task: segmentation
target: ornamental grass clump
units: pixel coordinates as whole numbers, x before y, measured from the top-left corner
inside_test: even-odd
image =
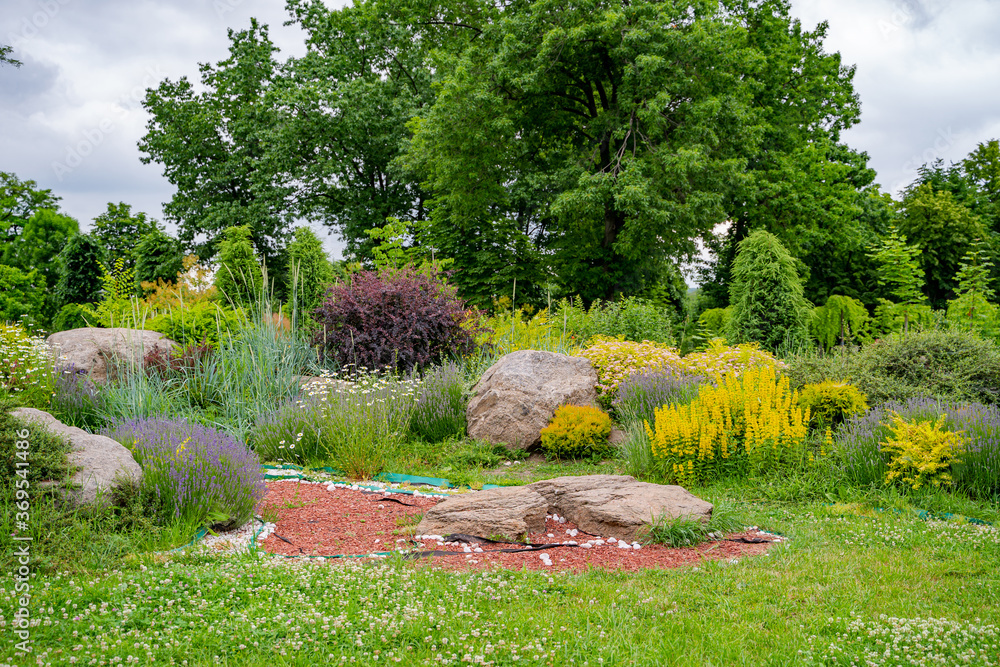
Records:
[[[53,369],[54,355],[42,336],[32,336],[22,325],[0,323],[0,391],[11,396],[20,404],[33,407],[42,408],[47,406],[53,391],[55,382]]]
[[[190,525],[213,525],[220,528],[240,526],[252,518],[255,508],[265,493],[259,457],[236,439],[216,429],[179,419],[132,419],[116,423],[104,433],[129,449],[143,470],[143,488],[155,494],[166,515],[163,519]]]
[[[914,398],[909,400],[884,404],[846,421],[835,433],[833,444],[839,466],[848,480],[860,486],[884,486],[891,469],[892,453],[882,444],[894,438],[891,426],[894,413],[907,422],[935,422],[945,415],[942,429],[963,434],[964,443],[959,462],[951,461],[947,471],[951,478],[950,488],[978,499],[991,499],[1000,494],[1000,407],[993,405],[942,401],[926,398]]]
[[[587,406],[564,405],[557,408],[549,425],[542,429],[540,433],[542,449],[549,455],[564,459],[597,458],[608,455],[611,450],[608,440],[613,426],[610,417],[597,407]]]
[[[645,427],[653,454],[666,468],[666,473],[681,484],[695,484],[730,474],[772,470],[801,460],[804,453],[810,415],[808,410],[798,406],[798,393],[790,390],[787,378],[778,375],[773,367],[759,366],[747,370],[741,377],[731,373],[724,378],[716,376],[715,383],[701,385],[697,398],[687,405],[672,404],[656,409],[654,423],[646,422]]]
[[[83,428],[93,428],[101,425],[102,396],[88,377],[86,372],[71,364],[59,369],[55,383],[55,390],[51,399],[49,411],[67,425]]]
[[[404,439],[408,429],[420,381],[416,379],[402,378],[388,372],[377,373],[360,370],[341,374],[327,372],[307,389],[304,396],[285,405],[259,422],[252,435],[252,442],[257,452],[267,460],[314,465],[329,465],[345,473],[352,479],[368,479],[384,469],[386,463]]]

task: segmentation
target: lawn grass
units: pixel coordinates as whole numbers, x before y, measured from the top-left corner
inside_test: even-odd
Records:
[[[498,665],[766,665],[821,664],[874,664],[959,664],[964,651],[974,666],[1000,662],[1000,571],[1000,531],[970,523],[925,521],[909,511],[875,511],[892,498],[857,499],[844,503],[755,500],[761,484],[745,482],[695,490],[704,497],[727,498],[740,505],[748,522],[790,537],[767,555],[730,562],[705,561],[701,566],[636,574],[519,572],[455,573],[436,570],[433,563],[288,560],[251,555],[223,557],[136,554],[115,562],[114,567],[100,572],[67,564],[65,571],[39,574],[33,578],[34,656],[14,657],[12,640],[0,648],[0,662],[66,664],[112,664],[114,659],[150,664],[286,665],[380,663],[420,665],[483,663]],[[11,619],[14,579],[0,576],[0,613]],[[885,654],[887,640],[899,647],[913,643],[899,660]],[[980,515],[995,519],[995,506],[977,505]]]

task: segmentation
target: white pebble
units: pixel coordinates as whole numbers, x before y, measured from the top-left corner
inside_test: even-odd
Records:
[[[548,532],[547,537],[552,538],[554,538],[554,534],[553,533],[549,533]]]
[[[617,540],[617,539],[613,537],[609,537],[607,540],[607,541],[609,544],[613,544],[618,541]]]
[[[593,545],[592,544],[588,542],[581,545],[579,545],[583,548],[588,549],[592,548]]]

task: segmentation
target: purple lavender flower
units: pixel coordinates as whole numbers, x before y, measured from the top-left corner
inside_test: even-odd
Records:
[[[226,528],[244,523],[252,517],[255,508],[266,493],[258,456],[236,439],[216,429],[179,419],[132,419],[117,422],[103,433],[128,447],[144,471],[144,485],[153,489],[172,518],[185,521],[210,523]]]
[[[653,424],[655,409],[671,403],[687,403],[696,397],[699,385],[706,381],[704,377],[677,373],[671,370],[647,370],[632,375],[619,385],[612,407],[621,421],[630,422],[647,420]]]

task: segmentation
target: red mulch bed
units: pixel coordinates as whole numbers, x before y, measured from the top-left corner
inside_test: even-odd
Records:
[[[462,546],[441,546],[435,541],[414,542],[406,527],[414,524],[410,516],[421,514],[437,503],[438,499],[400,495],[389,496],[407,505],[385,499],[385,495],[340,488],[330,491],[323,485],[285,481],[269,482],[262,506],[278,516],[275,531],[259,544],[265,551],[286,556],[362,555],[404,549],[447,551],[458,555],[436,556],[426,561],[445,569],[468,569],[498,567],[509,569],[554,569],[580,571],[595,568],[617,571],[633,571],[650,568],[669,568],[697,564],[707,559],[726,560],[763,554],[774,542],[751,544],[723,540],[703,543],[695,547],[675,548],[659,545],[643,546],[640,550],[624,549],[608,544],[586,548],[570,546],[520,553],[496,553],[496,549],[516,546],[482,544],[483,553],[465,553]],[[547,533],[530,534],[527,539],[534,544],[548,544],[575,540],[581,544],[594,537],[581,532],[573,538],[566,534],[576,525],[547,520]],[[743,537],[758,539],[764,536],[754,531],[726,536],[732,539]],[[543,564],[540,554],[548,554],[552,566]]]

